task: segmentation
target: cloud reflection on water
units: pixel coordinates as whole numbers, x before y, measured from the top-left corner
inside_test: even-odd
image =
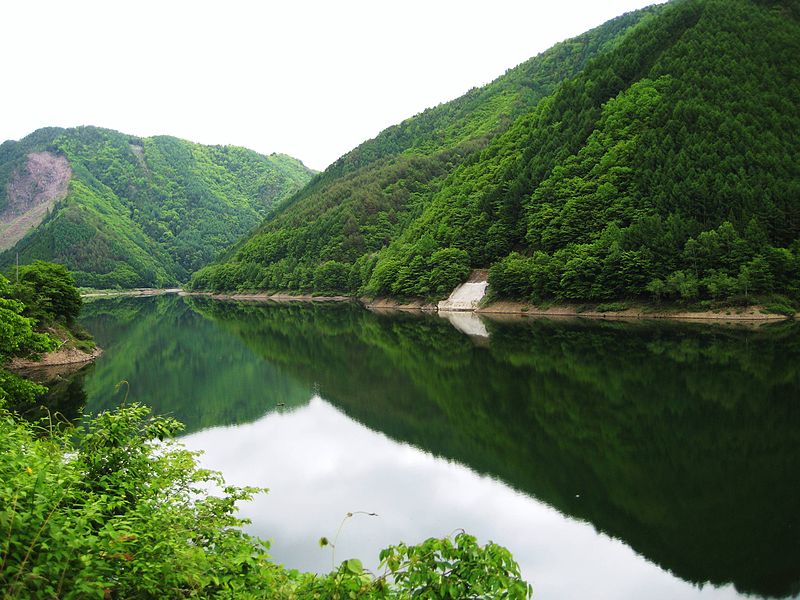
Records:
[[[215,427],[182,438],[190,449],[204,450],[203,464],[224,472],[228,483],[269,487],[271,491],[242,507],[241,515],[253,520],[250,532],[273,541],[271,553],[276,560],[294,568],[324,572],[331,568],[331,552],[316,543],[322,535],[332,539],[346,513],[360,510],[378,513],[378,517],[357,515],[345,524],[336,545],[336,561],[359,556],[369,568],[376,568],[379,549],[400,541],[415,543],[431,536],[443,536],[463,528],[483,541],[492,540],[510,548],[533,587],[535,599],[586,598],[604,599],[739,598],[732,586],[696,588],[643,559],[623,543],[598,532],[588,523],[578,522],[490,477],[482,476],[457,463],[437,457],[409,445],[399,443],[348,418],[317,395],[306,406],[288,413],[273,412],[254,422],[233,427]]]

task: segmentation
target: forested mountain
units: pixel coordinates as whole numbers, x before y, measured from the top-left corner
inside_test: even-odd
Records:
[[[299,290],[354,291],[367,282],[378,252],[400,235],[419,215],[456,167],[479,155],[496,136],[555,89],[561,81],[578,73],[594,55],[614,46],[618,38],[650,14],[658,12],[658,7],[624,15],[576,38],[564,42],[511,70],[485,87],[471,90],[461,98],[428,110],[384,131],[339,159],[290,200],[283,209],[273,214],[253,237],[238,245],[222,263],[200,272],[194,285],[221,289],[254,288]]]
[[[314,174],[296,159],[283,155],[265,156],[237,146],[205,146],[170,137],[140,138],[93,126],[69,129],[49,128],[39,130],[19,141],[8,141],[0,145],[0,247],[0,266],[5,267],[14,262],[18,251],[21,264],[40,259],[61,262],[73,271],[78,284],[99,287],[162,286],[186,281],[192,272],[215,259],[216,255],[259,224],[270,208],[301,188]]]
[[[795,0],[674,0],[667,4],[629,14],[534,58],[484,88],[405,122],[343,157],[266,221],[257,233],[228,254],[225,261],[202,270],[192,279],[195,287],[292,289],[377,294],[435,296],[445,293],[473,267],[491,267],[490,282],[499,295],[540,300],[600,300],[631,297],[726,298],[773,292],[800,297],[800,36],[800,3]]]

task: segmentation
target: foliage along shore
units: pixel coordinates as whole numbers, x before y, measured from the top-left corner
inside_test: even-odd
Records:
[[[519,567],[506,549],[490,542],[483,546],[465,532],[412,545],[401,543],[380,552],[382,573],[372,574],[355,558],[347,559],[328,575],[297,572],[272,562],[268,554],[269,543],[244,533],[240,527],[248,522],[235,516],[237,503],[267,489],[226,486],[221,474],[201,468],[194,453],[171,440],[183,427],[173,419],[151,415],[151,409],[135,404],[85,419],[80,427],[53,427],[51,420],[31,424],[12,415],[0,400],[0,532],[0,584],[5,598],[52,599],[95,598],[109,600],[128,598],[253,598],[299,600],[323,598],[412,599],[505,598],[523,600],[531,597],[531,586],[520,578]],[[321,546],[332,545],[323,537]]]
[[[32,405],[47,389],[11,372],[38,367],[87,362],[97,357],[100,352],[90,334],[76,322],[82,306],[82,300],[71,274],[63,265],[38,261],[15,270],[13,283],[0,274],[0,402],[7,402],[12,405]]]

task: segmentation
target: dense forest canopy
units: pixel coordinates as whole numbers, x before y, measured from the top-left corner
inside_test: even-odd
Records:
[[[222,261],[196,273],[193,286],[208,289],[276,289],[440,297],[473,267],[491,267],[490,282],[497,295],[527,299],[603,301],[612,298],[745,299],[773,292],[800,299],[800,72],[800,11],[796,0],[678,0],[626,15],[537,56],[486,87],[402,123],[344,156],[271,216],[252,237],[236,246]]]
[[[93,126],[70,129],[44,128],[17,142],[7,141],[0,148],[0,225],[46,201],[39,192],[52,174],[31,167],[31,156],[66,157],[71,173],[65,197],[54,204],[40,224],[0,257],[0,265],[9,265],[19,252],[19,261],[52,260],[68,265],[80,285],[99,287],[162,286],[186,281],[191,273],[211,261],[224,249],[258,225],[271,207],[304,186],[313,173],[297,160],[284,155],[265,156],[243,148],[228,146],[205,146],[170,137],[140,138]]]

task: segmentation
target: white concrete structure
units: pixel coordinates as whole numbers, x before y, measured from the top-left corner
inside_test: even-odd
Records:
[[[455,288],[448,298],[449,299],[438,302],[438,311],[472,311],[476,309],[480,301],[485,294],[488,284],[486,271],[474,271],[469,280]]]

